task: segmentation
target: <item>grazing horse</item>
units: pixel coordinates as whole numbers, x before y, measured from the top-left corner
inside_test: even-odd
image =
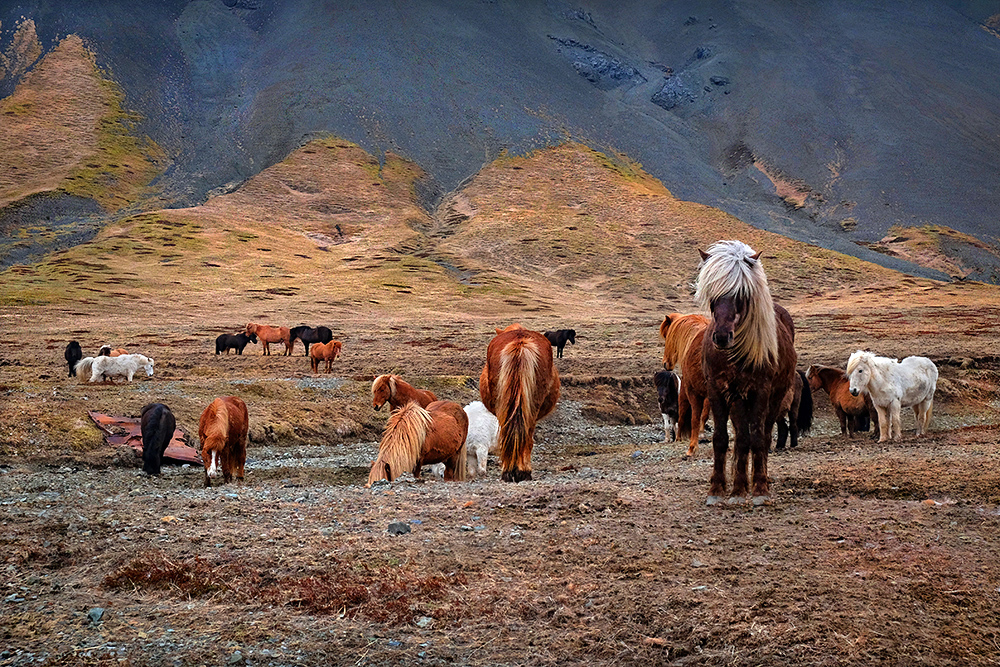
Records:
[[[811,387],[803,371],[797,371],[793,383],[786,395],[781,407],[777,424],[777,439],[776,450],[783,450],[790,437],[790,447],[797,447],[799,435],[807,435],[812,426],[813,404]]]
[[[469,421],[468,432],[465,443],[467,455],[467,477],[482,477],[486,474],[488,454],[496,452],[499,426],[496,417],[488,411],[481,401],[475,401],[463,407]],[[440,477],[444,475],[444,463],[431,466],[431,472]]]
[[[665,435],[665,443],[674,442],[677,436],[678,412],[678,394],[680,386],[680,380],[673,371],[661,370],[655,374],[653,380],[657,390],[659,407],[663,420]]]
[[[247,323],[245,330],[246,335],[256,335],[262,346],[262,355],[270,355],[269,343],[284,343],[284,356],[291,355],[290,330],[288,327],[275,327],[253,323]]]
[[[125,376],[130,383],[136,373],[141,368],[145,370],[147,376],[152,376],[154,372],[154,360],[140,354],[128,354],[116,357],[108,356],[101,356],[94,358],[91,367],[91,376],[88,382],[94,382],[99,378],[109,379],[117,375]]]
[[[689,314],[671,313],[666,315],[660,325],[660,336],[664,343],[663,365],[665,370],[672,371],[680,364],[681,383],[678,392],[678,408],[677,437],[690,439],[686,458],[695,457],[698,447],[698,440],[709,414],[709,407],[702,366],[701,343],[709,318],[700,314]]]
[[[308,356],[311,344],[320,343],[329,343],[333,338],[332,332],[329,328],[322,326],[314,328],[304,325],[291,328],[289,331],[289,343],[292,349],[296,339],[302,340],[305,348],[305,355]]]
[[[372,385],[373,408],[377,411],[388,401],[391,409],[397,409],[412,401],[416,402],[422,407],[426,407],[432,402],[438,400],[435,394],[428,390],[420,390],[405,382],[399,375],[385,374],[375,378]]]
[[[246,403],[237,397],[227,396],[215,399],[203,412],[199,421],[199,438],[201,445],[201,456],[205,469],[204,486],[211,487],[211,481],[221,473],[224,482],[229,483],[234,476],[241,482],[244,478],[249,423]]]
[[[847,372],[850,384],[850,393],[854,396],[864,393],[869,394],[878,416],[880,437],[879,442],[901,437],[901,407],[913,407],[916,420],[916,436],[926,433],[930,422],[938,374],[937,367],[929,358],[918,356],[905,357],[901,362],[892,358],[878,356],[870,352],[858,350],[849,357]]]
[[[64,357],[68,364],[68,376],[73,378],[76,374],[75,366],[83,357],[81,346],[76,340],[72,340],[67,346],[64,353]]]
[[[312,373],[319,373],[319,361],[325,361],[325,373],[332,373],[332,363],[341,355],[342,345],[341,341],[332,340],[326,343],[317,343],[313,344],[309,352]]]
[[[243,332],[235,335],[227,334],[222,334],[218,336],[215,342],[215,354],[218,355],[224,352],[227,356],[232,348],[238,355],[242,355],[244,349],[248,343],[252,343],[256,344],[258,340],[255,334],[247,334]]]
[[[526,329],[519,324],[513,324],[502,330],[497,329],[497,334],[488,345],[486,362],[481,373],[479,385],[481,399],[487,409],[497,417],[499,425],[497,445],[502,467],[501,481],[518,482],[531,479],[531,456],[537,422],[554,410],[560,394],[560,382],[558,372],[554,365],[551,345],[542,334]]]
[[[727,423],[731,419],[735,431],[734,474],[730,502],[736,502],[750,491],[754,506],[770,502],[767,474],[767,461],[773,428],[783,402],[795,378],[794,327],[790,316],[785,309],[773,303],[759,253],[740,241],[718,241],[703,253],[694,298],[701,307],[711,310],[712,318],[704,334],[702,344],[703,368],[714,422],[713,445],[714,462],[707,504],[720,503],[726,491],[726,461],[729,445]],[[748,475],[751,455],[753,465],[752,482]]]
[[[851,437],[856,432],[869,430],[871,422],[875,421],[877,429],[877,416],[869,394],[854,396],[850,393],[850,381],[843,369],[820,365],[810,365],[806,372],[806,377],[811,387],[815,391],[822,389],[826,391],[840,423],[841,434]]]
[[[557,358],[562,358],[565,345],[568,342],[575,346],[575,337],[576,333],[574,329],[561,329],[554,331],[548,331],[543,334],[550,344],[557,348]]]
[[[142,407],[140,423],[143,447],[143,471],[150,475],[160,475],[162,458],[173,436],[176,426],[175,417],[167,406],[161,403],[152,403]]]
[[[385,479],[391,482],[405,472],[410,472],[419,480],[421,465],[443,463],[445,467],[444,480],[464,481],[467,476],[466,438],[469,424],[467,415],[459,404],[448,401],[433,401],[425,408],[412,401],[393,412],[388,422],[379,446],[378,456],[371,469],[366,488],[378,480]]]
[[[79,382],[89,381],[91,375],[92,367],[95,357],[84,357],[74,364],[74,373],[77,377]]]

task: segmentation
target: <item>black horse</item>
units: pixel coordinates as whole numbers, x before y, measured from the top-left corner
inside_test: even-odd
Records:
[[[777,421],[777,439],[776,450],[783,450],[790,438],[790,447],[797,447],[799,435],[807,435],[811,428],[814,408],[811,387],[804,371],[798,370],[792,387],[793,397],[789,408],[781,413]]]
[[[151,403],[142,408],[140,422],[143,446],[143,470],[150,475],[160,475],[162,458],[173,436],[176,426],[175,417],[166,405],[159,403]]]
[[[576,329],[560,329],[557,331],[546,331],[545,336],[556,349],[556,357],[562,360],[563,352],[563,348],[566,347],[566,340],[576,346]]]
[[[313,328],[306,325],[291,327],[289,336],[290,353],[294,346],[295,339],[298,339],[302,341],[305,347],[305,356],[309,355],[309,345],[316,343],[328,343],[334,338],[331,330],[325,326],[321,326]]]
[[[665,433],[665,442],[672,442],[676,440],[677,436],[679,412],[679,378],[673,371],[661,370],[654,375],[654,384],[657,390],[659,407],[662,415]]]
[[[224,352],[228,355],[230,349],[235,349],[237,354],[242,355],[244,349],[248,343],[252,343],[256,344],[258,340],[255,334],[240,333],[235,335],[227,334],[222,334],[217,337],[216,342],[216,350],[215,354],[218,355]]]
[[[77,341],[73,340],[67,346],[65,350],[64,356],[68,364],[69,370],[69,377],[73,377],[76,376],[75,365],[81,360],[83,356],[81,347]]]

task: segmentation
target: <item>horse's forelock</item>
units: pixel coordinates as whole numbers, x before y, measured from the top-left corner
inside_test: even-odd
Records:
[[[870,363],[871,353],[860,350],[858,350],[851,354],[849,358],[846,371],[849,376],[853,372],[862,361],[866,363]]]

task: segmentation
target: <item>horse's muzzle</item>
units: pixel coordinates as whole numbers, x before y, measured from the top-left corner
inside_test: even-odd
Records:
[[[857,396],[861,393],[860,392],[858,389],[851,388],[850,391],[851,395],[856,397]]]
[[[713,343],[717,349],[727,349],[732,346],[733,339],[733,335],[730,333],[714,333],[712,336]]]

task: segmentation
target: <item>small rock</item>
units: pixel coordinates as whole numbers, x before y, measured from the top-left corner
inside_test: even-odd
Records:
[[[96,607],[91,609],[88,613],[88,617],[92,623],[96,625],[96,624],[100,622],[103,616],[105,609],[100,607]]]
[[[400,535],[410,533],[411,529],[409,524],[404,522],[394,522],[389,524],[387,528],[387,532],[392,535]]]
[[[693,558],[691,563],[691,567],[695,568],[699,568],[704,567],[704,563],[703,563],[699,560],[697,558]]]
[[[433,624],[433,618],[424,616],[418,619],[415,623],[416,626],[420,628],[427,628]]]
[[[241,665],[245,664],[245,660],[243,654],[237,650],[229,657],[226,664],[229,665]]]

